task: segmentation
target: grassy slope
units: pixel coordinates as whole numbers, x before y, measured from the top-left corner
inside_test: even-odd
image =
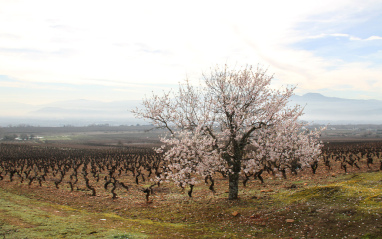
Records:
[[[371,172],[367,173],[342,174],[337,177],[318,178],[306,177],[295,178],[293,182],[276,179],[268,179],[266,187],[253,181],[247,188],[241,190],[241,199],[236,201],[227,201],[226,181],[218,181],[217,192],[214,196],[204,185],[197,187],[193,198],[189,199],[186,194],[171,188],[163,193],[158,192],[152,197],[153,202],[148,204],[144,202],[144,196],[130,197],[121,195],[119,199],[113,200],[108,196],[91,197],[85,192],[70,192],[67,188],[57,189],[50,187],[28,186],[24,184],[7,182],[4,180],[0,182],[0,237],[9,238],[175,238],[183,237],[188,238],[274,238],[278,237],[285,238],[382,238],[382,172]]]
[[[32,199],[25,196],[0,190],[0,234],[6,238],[84,238],[88,237],[97,238],[133,238],[147,238],[142,233],[126,233],[126,227],[125,230],[117,230],[113,224],[120,220],[115,220],[113,215],[107,215],[100,213],[94,213],[83,210],[79,210],[66,206],[51,203],[47,203]]]

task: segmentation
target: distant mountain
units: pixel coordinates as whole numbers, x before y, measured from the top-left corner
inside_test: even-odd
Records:
[[[26,114],[28,112],[32,110],[36,110],[39,109],[39,106],[38,106],[27,104],[12,102],[7,102],[5,103],[1,102],[0,105],[0,115],[3,116],[22,116]]]
[[[80,99],[80,100],[61,101],[47,104],[34,106],[26,104],[19,104],[15,103],[7,104],[0,104],[0,112],[8,112],[8,114],[2,114],[0,117],[0,126],[24,124],[31,125],[57,126],[68,125],[80,126],[94,124],[126,125],[137,124],[144,124],[145,122],[140,119],[136,119],[130,111],[141,105],[141,100],[104,102]]]
[[[300,97],[296,95],[291,98],[291,105],[299,104],[304,107],[304,115],[301,119],[314,122],[328,124],[326,123],[345,124],[382,124],[382,101],[374,100],[366,100],[346,99],[334,97],[327,97],[317,93],[308,93]]]
[[[80,99],[79,100],[63,101],[40,105],[33,105],[14,103],[0,103],[0,126],[16,125],[21,124],[47,126],[58,126],[69,125],[80,126],[94,124],[127,125],[147,124],[147,122],[135,118],[131,111],[137,107],[141,107],[141,100],[104,102]],[[300,105],[304,107],[304,114],[300,119],[310,122],[321,124],[382,124],[382,101],[374,100],[361,100],[347,99],[332,97],[327,97],[317,93],[309,93],[302,96],[295,95],[291,99],[290,105]]]

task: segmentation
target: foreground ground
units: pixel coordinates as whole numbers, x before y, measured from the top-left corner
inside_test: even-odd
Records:
[[[68,187],[55,188],[53,184],[46,183],[41,188],[37,183],[30,186],[26,183],[10,182],[5,178],[0,183],[0,238],[382,238],[382,174],[378,169],[379,165],[374,165],[371,169],[364,167],[345,174],[339,170],[327,171],[322,165],[315,176],[309,170],[296,176],[291,176],[286,180],[275,178],[270,175],[265,177],[265,184],[251,180],[246,188],[241,187],[239,200],[233,201],[227,200],[227,180],[219,179],[216,183],[216,194],[209,191],[208,186],[201,184],[197,186],[191,198],[184,192],[170,184],[165,184],[156,189],[147,204],[143,193],[139,193],[139,188],[146,185],[137,185],[136,189],[118,194],[118,198],[113,200],[108,192],[100,193],[93,198],[89,191],[80,190],[70,191]]]

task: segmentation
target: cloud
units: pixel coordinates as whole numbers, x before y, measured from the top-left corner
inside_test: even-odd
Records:
[[[362,34],[354,31],[347,31],[349,27],[365,23],[381,5],[374,1],[313,1],[292,0],[290,1],[237,1],[233,2],[211,1],[195,1],[187,3],[176,1],[150,1],[146,2],[114,1],[110,2],[88,1],[67,1],[58,3],[49,1],[14,1],[0,4],[1,11],[0,22],[7,23],[0,26],[0,74],[7,75],[23,83],[33,85],[67,84],[73,86],[104,87],[105,98],[117,97],[111,89],[129,90],[135,87],[139,93],[176,86],[178,82],[187,77],[198,81],[202,73],[217,64],[231,64],[235,65],[260,63],[269,68],[269,72],[274,72],[279,84],[295,84],[304,89],[314,91],[328,86],[340,89],[344,79],[354,79],[353,75],[365,75],[369,79],[381,79],[376,53],[372,58],[373,51],[363,55],[365,61],[361,64],[358,57],[352,63],[343,59],[349,56],[334,58],[319,54],[309,46],[297,48],[294,44],[302,44],[306,39],[316,43],[321,40],[337,38],[351,42],[353,49],[370,44],[379,44],[381,38],[378,31],[374,29]],[[337,53],[337,49],[321,48],[319,50]],[[370,85],[359,76],[359,82]],[[352,85],[355,89],[358,83],[352,80]],[[374,90],[378,89],[371,87],[365,87]],[[348,48],[342,48],[345,53]],[[118,97],[123,97],[122,92]],[[333,46],[332,42],[326,42]]]
[[[380,36],[371,36],[368,38],[364,40],[382,40],[382,37]]]
[[[348,40],[357,41],[367,41],[378,40],[382,40],[382,37],[380,36],[374,36],[374,35],[364,39],[354,36],[348,34],[340,33],[335,33],[331,34],[322,34],[311,36],[306,37],[306,39],[316,39],[328,37],[342,37],[350,39]]]

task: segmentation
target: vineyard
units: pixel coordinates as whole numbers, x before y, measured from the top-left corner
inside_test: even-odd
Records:
[[[23,237],[38,238],[80,238],[84,237],[103,238],[172,238],[177,236],[214,238],[219,237],[256,237],[263,238],[286,237],[311,238],[330,237],[339,238],[347,236],[357,238],[361,236],[375,238],[382,234],[382,226],[380,218],[382,211],[382,141],[371,142],[334,142],[325,144],[320,162],[316,160],[309,168],[301,169],[299,165],[292,162],[286,168],[277,168],[279,165],[265,165],[263,169],[253,174],[241,174],[240,200],[232,201],[226,199],[227,181],[223,173],[203,179],[203,183],[182,188],[169,182],[159,183],[155,180],[165,174],[163,157],[148,147],[117,146],[113,147],[70,144],[13,143],[5,142],[0,144],[0,176],[1,204],[0,234],[7,238],[19,238]],[[25,199],[32,205],[36,204],[40,208],[50,208],[48,218],[71,214],[90,219],[75,223],[82,228],[77,230],[74,225],[56,230],[58,234],[38,234],[43,231],[40,227],[44,222],[35,223],[36,218],[45,217],[40,215],[33,220],[14,214],[10,209],[17,210]],[[103,218],[95,219],[95,213],[102,214]],[[331,223],[341,224],[341,227],[334,227]],[[43,207],[40,203],[49,203]]]

